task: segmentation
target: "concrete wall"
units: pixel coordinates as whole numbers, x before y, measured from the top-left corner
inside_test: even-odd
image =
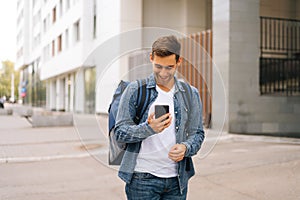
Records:
[[[160,27],[173,29],[185,34],[195,33],[200,31],[210,29],[211,27],[211,4],[212,0],[163,0],[165,1],[157,0],[143,0],[143,27]]]
[[[298,0],[260,0],[260,16],[277,17],[281,18],[300,19],[300,11],[299,13],[300,7],[300,1]]]

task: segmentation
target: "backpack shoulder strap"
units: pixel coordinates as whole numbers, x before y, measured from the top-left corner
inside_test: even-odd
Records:
[[[188,119],[185,125],[185,131],[187,131],[187,129],[189,126],[189,121],[193,119],[190,118],[191,113],[190,111],[192,107],[192,90],[191,86],[187,83],[181,81],[181,85],[182,85],[185,91],[185,95],[184,93],[183,96],[184,102],[187,107],[188,116],[189,120]]]
[[[192,103],[192,90],[191,86],[187,83],[180,81],[180,82],[182,86],[186,92],[186,95],[183,95],[183,98],[186,106],[187,106],[188,111],[189,113]]]
[[[137,80],[138,84],[137,99],[137,104],[136,115],[135,120],[134,120],[137,125],[140,121],[140,120],[145,112],[147,107],[149,103],[150,97],[149,90],[147,88],[146,79],[141,79],[143,80]]]

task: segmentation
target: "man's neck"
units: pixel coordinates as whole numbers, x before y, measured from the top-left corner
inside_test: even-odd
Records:
[[[160,84],[157,83],[157,86],[161,89],[166,92],[169,92],[173,87],[175,83],[175,81],[173,81],[173,82],[167,85],[168,86]]]

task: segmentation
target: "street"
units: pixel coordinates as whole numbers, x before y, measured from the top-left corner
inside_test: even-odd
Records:
[[[107,165],[107,143],[105,134],[100,133],[105,125],[105,119],[98,116],[86,115],[74,116],[76,126],[69,127],[34,128],[23,118],[13,114],[13,116],[0,116],[1,125],[0,130],[0,200],[9,200],[48,200],[52,199],[61,200],[70,199],[74,200],[91,199],[126,199],[124,191],[124,184],[117,176],[117,170]],[[222,133],[215,146],[205,147],[214,138],[209,138],[203,148],[209,149],[204,153],[200,152],[194,159],[196,174],[190,181],[188,199],[194,200],[199,199],[226,199],[230,200],[251,199],[255,200],[266,199],[300,199],[300,139],[259,136],[247,136]]]

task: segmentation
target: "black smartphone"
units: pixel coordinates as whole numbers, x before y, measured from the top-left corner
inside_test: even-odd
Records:
[[[155,105],[155,117],[156,119],[167,113],[169,113],[169,105]]]

